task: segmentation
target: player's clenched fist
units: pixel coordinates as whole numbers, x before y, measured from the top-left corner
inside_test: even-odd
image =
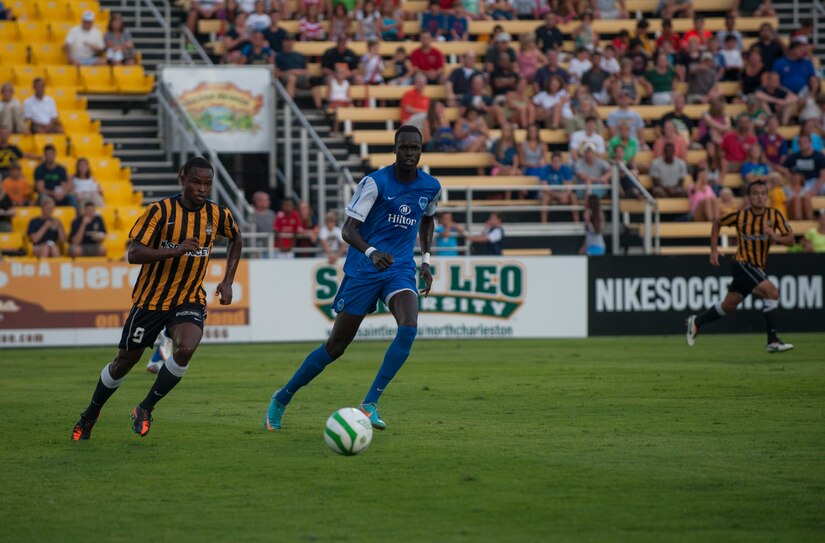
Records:
[[[196,251],[200,246],[199,242],[197,238],[187,238],[178,246],[179,255],[182,256],[190,252]]]
[[[393,256],[391,254],[379,251],[374,251],[370,257],[373,263],[379,271],[384,271],[388,268],[393,264],[394,260]]]

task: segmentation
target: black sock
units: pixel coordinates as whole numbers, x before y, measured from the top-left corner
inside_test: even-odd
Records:
[[[98,417],[103,406],[106,402],[117,390],[117,388],[109,388],[103,384],[102,380],[99,378],[97,385],[93,394],[91,402],[82,415],[85,419],[95,419]]]
[[[706,324],[722,318],[724,314],[719,312],[721,308],[717,305],[714,305],[698,316],[695,322],[696,326],[700,327]]]
[[[152,410],[157,402],[165,396],[179,383],[182,378],[174,375],[170,372],[165,363],[161,368],[157,376],[156,380],[145,399],[140,403],[140,407],[147,410]]]
[[[780,341],[779,340],[777,335],[776,316],[777,311],[778,310],[774,309],[769,311],[765,311],[764,314],[766,326],[767,338],[768,344]]]

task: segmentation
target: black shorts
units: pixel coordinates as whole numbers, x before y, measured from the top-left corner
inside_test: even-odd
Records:
[[[122,335],[119,345],[119,349],[130,350],[142,349],[153,346],[157,337],[164,327],[170,327],[178,323],[187,322],[195,324],[203,329],[206,316],[206,308],[202,304],[188,303],[166,310],[150,310],[133,306],[123,328]]]
[[[732,276],[733,280],[729,286],[729,292],[733,292],[738,293],[745,297],[749,296],[758,284],[769,279],[761,268],[745,262],[735,261],[732,265]]]

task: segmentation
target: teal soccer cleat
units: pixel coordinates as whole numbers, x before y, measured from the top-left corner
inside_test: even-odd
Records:
[[[286,407],[286,406],[280,403],[276,398],[277,392],[273,394],[269,407],[265,416],[265,428],[270,431],[281,430],[281,420]]]
[[[369,419],[374,429],[381,430],[386,429],[387,425],[380,417],[375,403],[362,403],[359,408]]]

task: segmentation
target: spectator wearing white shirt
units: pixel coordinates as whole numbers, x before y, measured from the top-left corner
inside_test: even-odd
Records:
[[[579,47],[576,51],[574,57],[569,61],[568,72],[571,77],[570,83],[579,83],[585,73],[591,69],[592,63],[589,57],[589,51],[583,47]]]
[[[256,0],[237,0],[237,5],[239,9],[248,14],[254,13],[255,9]]]
[[[63,128],[58,118],[58,111],[54,99],[45,94],[45,81],[41,78],[36,78],[33,82],[34,95],[27,98],[24,102],[24,119],[30,123],[30,128],[32,133],[63,133]]]
[[[94,179],[91,168],[87,159],[82,157],[77,159],[74,177],[71,182],[78,204],[83,205],[90,202],[96,206],[101,207],[105,205],[101,188],[98,182]]]
[[[94,26],[95,15],[93,11],[87,9],[82,16],[82,21],[80,25],[72,27],[66,36],[64,43],[64,48],[70,63],[76,66],[85,65],[93,65],[105,63],[105,59],[99,55],[105,51],[105,45],[102,34],[99,29]]]
[[[265,31],[271,24],[271,16],[267,13],[265,4],[263,0],[257,0],[255,3],[254,12],[249,15],[246,22],[246,28],[252,32],[260,31],[261,32]]]
[[[585,119],[585,129],[574,132],[570,137],[569,145],[570,157],[570,161],[574,163],[580,158],[582,146],[586,143],[591,144],[596,154],[599,158],[603,158],[606,154],[606,144],[604,139],[600,134],[596,132],[597,118],[591,115]]]
[[[728,13],[725,18],[725,29],[720,30],[716,33],[716,37],[719,43],[724,43],[726,36],[733,35],[737,43],[737,47],[741,52],[744,48],[744,44],[741,32],[735,29],[736,16],[732,13]]]
[[[338,224],[338,218],[336,212],[330,210],[325,217],[325,224],[320,228],[319,238],[320,244],[329,264],[333,265],[342,257],[346,254],[349,245],[343,240],[341,227]]]
[[[603,51],[603,56],[600,62],[601,69],[612,75],[618,74],[621,70],[621,67],[616,57],[616,52],[615,48],[612,44],[608,44]]]

